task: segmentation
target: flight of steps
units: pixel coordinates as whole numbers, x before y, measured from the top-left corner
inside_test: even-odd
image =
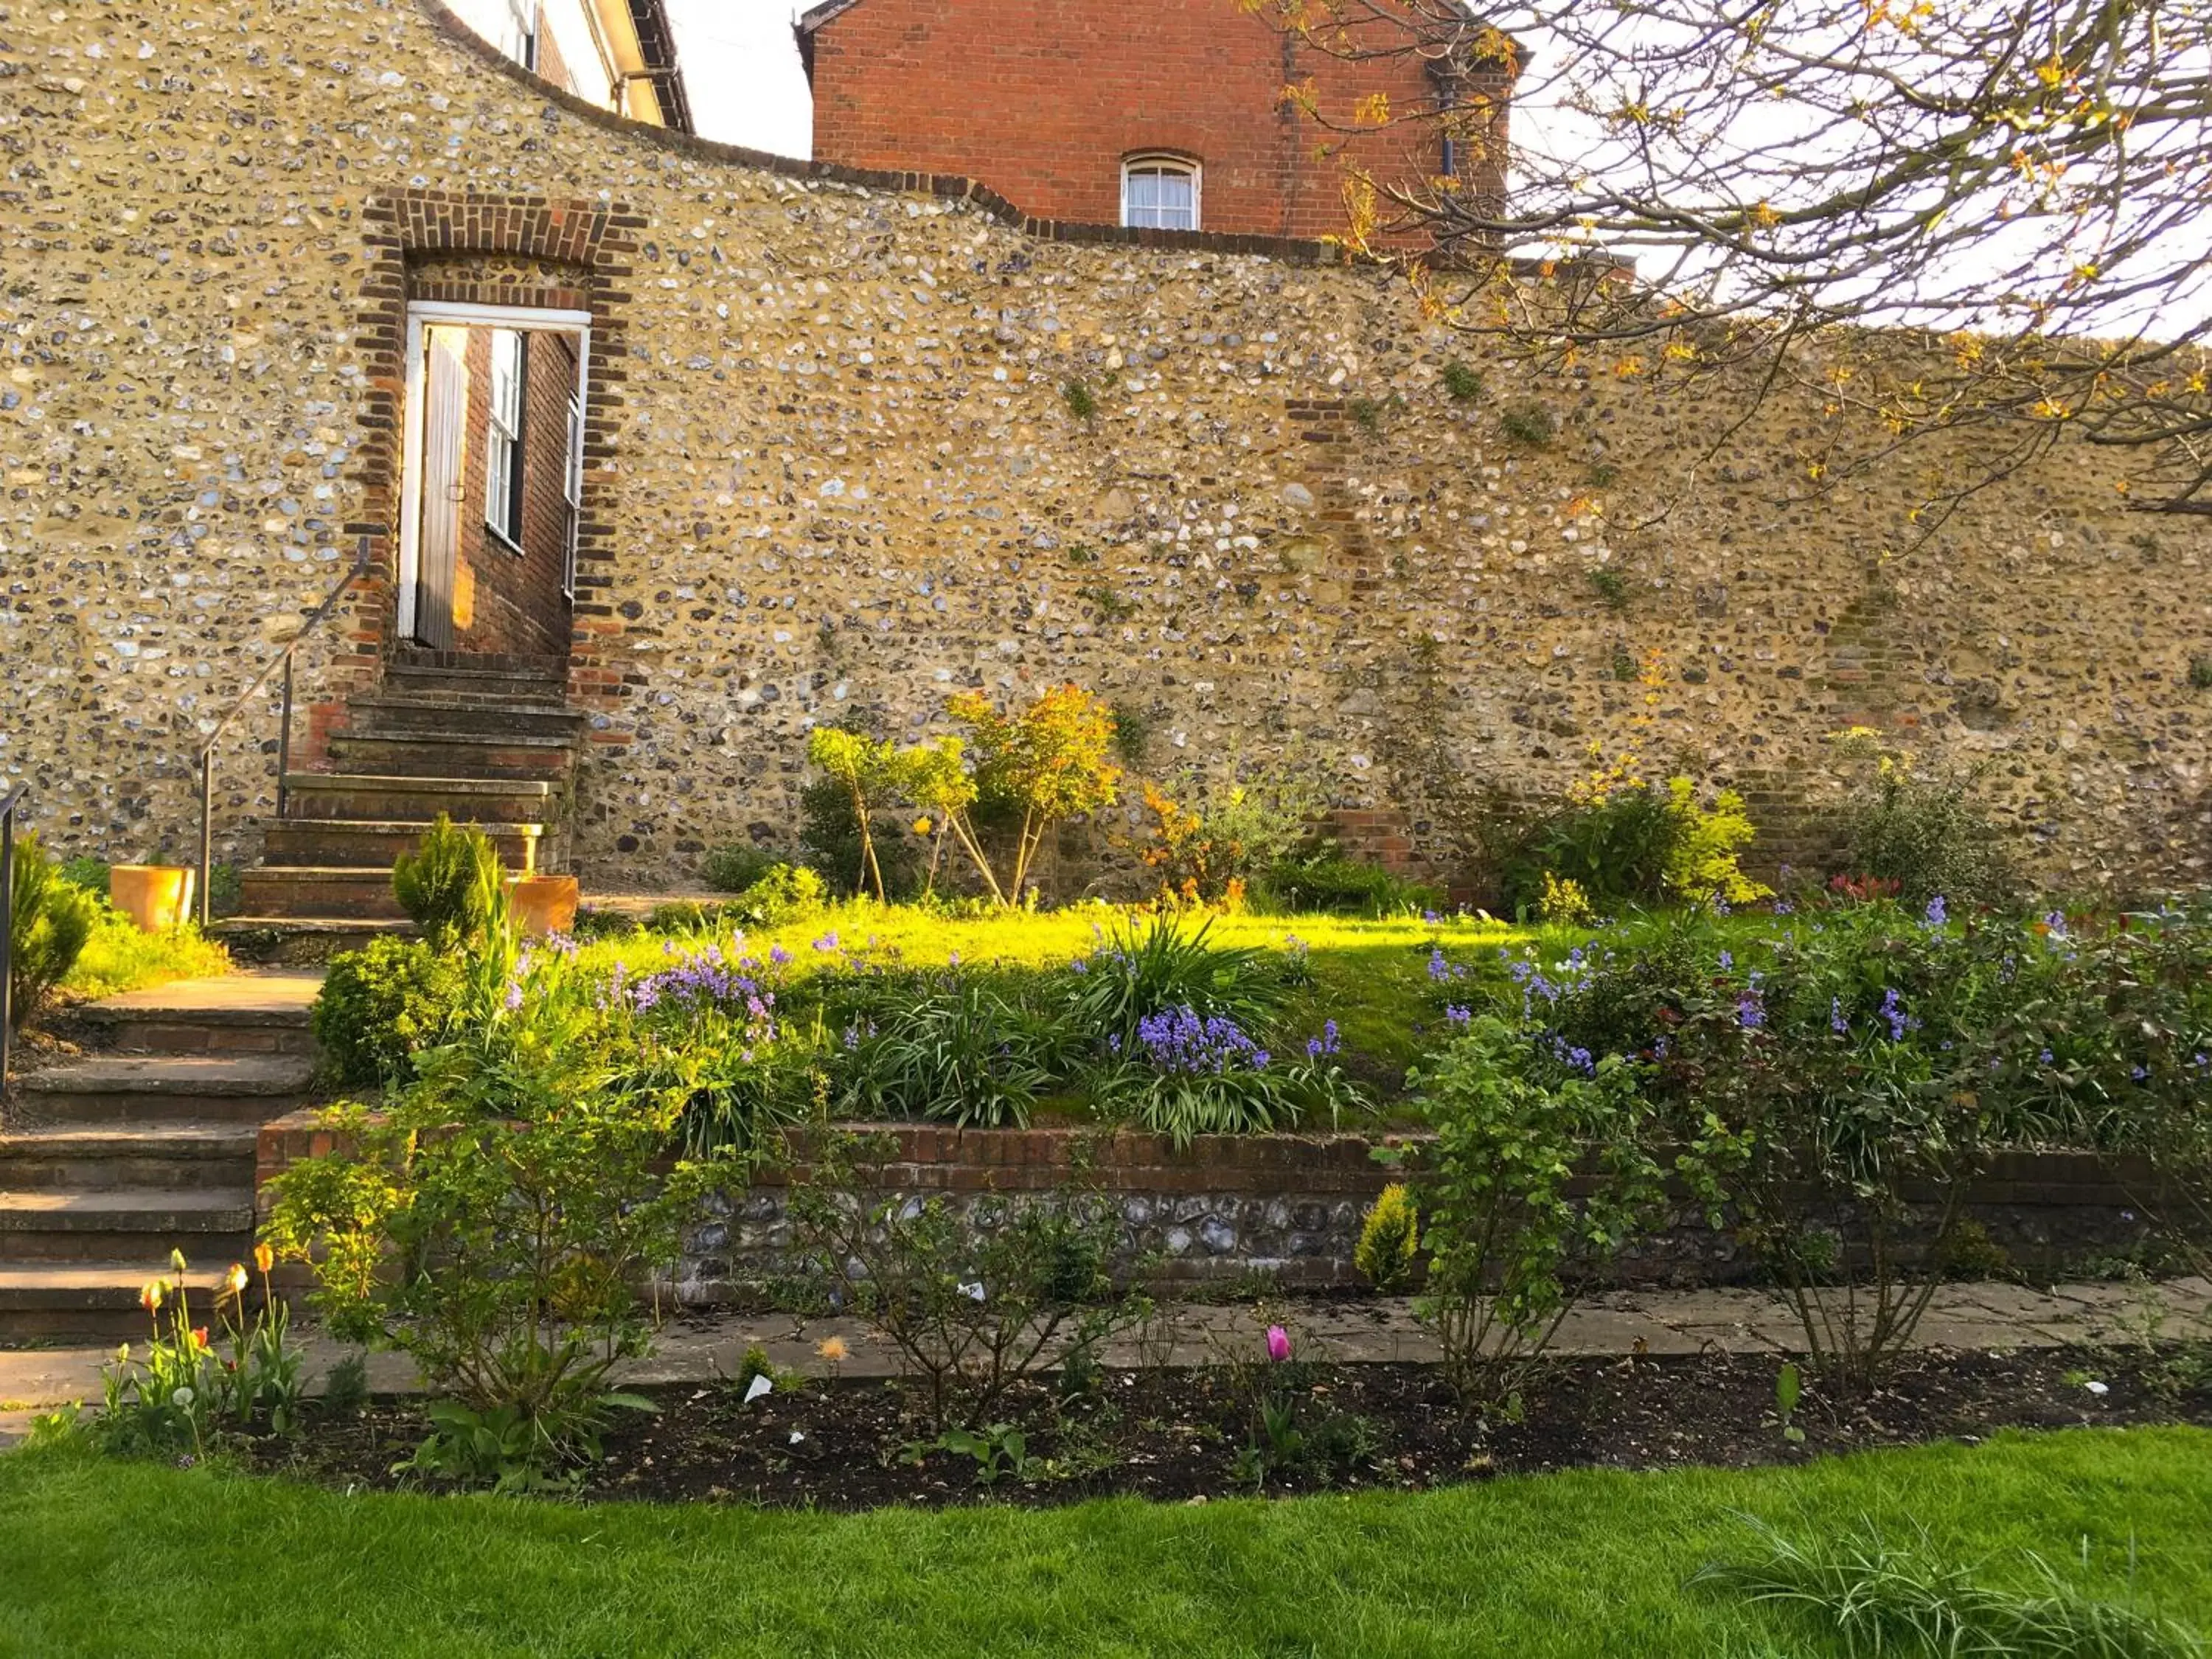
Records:
[[[390,923],[402,916],[389,885],[393,858],[411,848],[440,813],[485,829],[511,872],[558,872],[567,865],[568,785],[586,715],[565,706],[565,663],[556,658],[412,651],[387,663],[384,684],[374,694],[350,700],[348,726],[328,740],[332,771],[289,774],[287,815],[266,826],[262,861],[241,878],[241,912],[225,931],[311,921]]]
[[[231,1263],[248,1260],[253,1243],[256,1137],[260,1125],[307,1103],[314,1052],[307,1015],[318,981],[312,975],[277,973],[190,981],[112,1000],[83,1012],[105,1027],[112,1046],[15,1079],[15,1093],[0,1113],[0,1342],[143,1339],[149,1327],[137,1297],[147,1279],[167,1274],[172,1249],[185,1254],[195,1304],[213,1313],[212,1291]]]

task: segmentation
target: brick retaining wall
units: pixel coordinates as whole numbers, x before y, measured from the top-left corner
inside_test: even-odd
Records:
[[[1286,1289],[1318,1290],[1360,1285],[1351,1260],[1364,1210],[1394,1175],[1370,1158],[1373,1138],[1353,1134],[1201,1137],[1180,1152],[1166,1136],[1058,1128],[981,1130],[904,1124],[856,1126],[889,1138],[888,1158],[872,1168],[884,1191],[941,1194],[963,1212],[994,1196],[1053,1190],[1082,1176],[1121,1210],[1127,1255],[1152,1255],[1161,1282],[1203,1284],[1267,1277]],[[2055,1274],[2139,1249],[2150,1232],[2142,1207],[2156,1184],[2144,1161],[2065,1151],[2001,1154],[1974,1192],[1969,1210],[1998,1259],[1972,1264],[1980,1277],[2006,1267],[2030,1275]],[[726,1300],[786,1269],[790,1237],[786,1192],[805,1171],[805,1136],[793,1134],[792,1164],[763,1172],[746,1192],[710,1200],[677,1273],[678,1298],[691,1304]],[[1623,1285],[1678,1287],[1747,1282],[1756,1265],[1740,1244],[1686,1200],[1669,1227],[1622,1259],[1615,1278]],[[333,1138],[308,1109],[264,1127],[257,1161],[258,1188],[296,1159],[329,1151]],[[1414,1146],[1427,1137],[1412,1134],[1391,1139]]]

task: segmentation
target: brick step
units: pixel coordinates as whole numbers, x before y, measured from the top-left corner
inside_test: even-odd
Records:
[[[250,1185],[218,1188],[140,1188],[97,1191],[76,1189],[0,1193],[0,1260],[11,1262],[128,1259],[179,1248],[189,1260],[240,1260],[252,1248],[255,1203]]]
[[[487,652],[479,650],[436,648],[410,641],[394,646],[387,665],[409,670],[441,669],[471,669],[532,674],[558,678],[566,676],[569,661],[567,654]]]
[[[555,815],[559,791],[552,782],[541,780],[488,780],[412,775],[309,773],[287,775],[287,791],[295,815],[311,819],[401,820],[434,819],[441,811],[462,823],[544,823]]]
[[[258,1126],[252,1123],[179,1121],[152,1126],[67,1125],[0,1134],[0,1191],[76,1189],[252,1188]]]
[[[558,702],[565,694],[568,671],[565,659],[545,657],[444,653],[420,653],[396,658],[386,664],[384,687],[387,691],[471,696],[478,695],[514,696],[532,700]]]
[[[398,855],[413,850],[434,825],[425,819],[346,819],[292,817],[269,823],[264,835],[263,866],[311,866],[374,870],[387,872]],[[483,827],[510,873],[526,873],[536,868],[542,823],[485,823]]]
[[[88,1057],[17,1078],[9,1116],[10,1130],[87,1124],[181,1122],[265,1122],[293,1109],[308,1095],[314,1064],[307,1055],[129,1054],[112,1054]]]
[[[569,772],[576,752],[574,739],[564,736],[489,737],[469,732],[349,731],[331,733],[327,748],[334,763],[373,774],[490,780],[557,781]]]
[[[257,922],[279,925],[301,919],[334,923],[350,921],[397,923],[407,921],[406,915],[392,892],[388,869],[309,865],[264,866],[240,872],[240,904],[245,915],[222,925],[226,936]]]
[[[251,974],[160,988],[151,992],[131,993],[78,1009],[80,1021],[102,1029],[110,1046],[120,1052],[180,1054],[313,1054],[315,1044],[308,1028],[308,1007],[319,984],[319,975]]]
[[[76,1337],[111,1342],[128,1340],[143,1347],[153,1334],[153,1319],[139,1303],[143,1288],[149,1280],[175,1278],[166,1251],[157,1255],[143,1250],[113,1259],[62,1261],[0,1266],[0,1342],[22,1342]],[[222,1319],[217,1304],[225,1274],[234,1261],[250,1264],[247,1252],[221,1256],[187,1250],[188,1269],[183,1276],[192,1322],[210,1326],[211,1337]],[[247,1292],[249,1308],[258,1307],[258,1276]]]
[[[349,702],[349,729],[377,733],[432,732],[493,738],[526,737],[576,738],[582,732],[589,718],[583,711],[521,702],[425,696],[386,696],[356,698]]]

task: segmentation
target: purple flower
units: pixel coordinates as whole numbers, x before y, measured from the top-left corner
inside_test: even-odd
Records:
[[[1740,1026],[1746,1030],[1761,1030],[1765,1023],[1765,1013],[1760,999],[1756,991],[1746,991],[1738,1000],[1738,1015]]]
[[[1735,964],[1732,952],[1724,949],[1718,953],[1718,964],[1723,971],[1732,971]]]
[[[1903,1011],[1899,992],[1893,988],[1888,988],[1886,992],[1880,1011],[1881,1017],[1889,1024],[1892,1042],[1901,1041],[1911,1023]]]
[[[518,979],[507,985],[503,1000],[505,1008],[510,1012],[519,1010],[523,1001],[523,986]]]
[[[1266,1334],[1266,1348],[1271,1361],[1277,1363],[1287,1362],[1291,1357],[1291,1350],[1290,1340],[1285,1328],[1279,1325],[1270,1325]]]
[[[1428,965],[1428,973],[1432,981],[1442,981],[1450,978],[1450,968],[1441,948],[1433,946]]]
[[[813,941],[812,946],[816,951],[826,953],[834,952],[841,949],[838,934],[833,930]]]
[[[1464,1026],[1470,1023],[1472,1015],[1470,1007],[1462,1005],[1448,1005],[1443,1012],[1449,1023],[1457,1026]]]
[[[784,947],[779,944],[772,946],[769,954],[769,959],[771,964],[777,967],[787,965],[792,960],[791,953]]]
[[[1264,1071],[1272,1057],[1231,1019],[1224,1016],[1201,1017],[1187,1004],[1139,1019],[1137,1043],[1144,1059],[1159,1071],[1188,1075],[1224,1074],[1236,1070]]]
[[[1932,927],[1939,927],[1947,924],[1948,915],[1945,899],[1940,893],[1930,899],[1925,909],[1924,919],[1927,925]]]
[[[1832,999],[1830,1025],[1832,1031],[1840,1036],[1849,1036],[1850,1025],[1841,1009],[1839,999]]]

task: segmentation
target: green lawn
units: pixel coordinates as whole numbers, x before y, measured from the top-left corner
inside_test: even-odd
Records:
[[[1753,1514],[1808,1541],[1867,1524],[1998,1582],[2033,1583],[2033,1551],[2081,1590],[2204,1626],[2212,1612],[2212,1432],[2179,1429],[2065,1433],[1852,1456],[1786,1471],[1573,1474],[1505,1480],[1436,1493],[1162,1508],[1122,1500],[1054,1510],[882,1511],[851,1516],[340,1493],[231,1475],[106,1462],[70,1450],[0,1456],[0,1654],[424,1655],[899,1655],[1607,1656],[1820,1655],[1831,1650],[1684,1582],[1702,1563],[1747,1547],[1740,1514]]]

